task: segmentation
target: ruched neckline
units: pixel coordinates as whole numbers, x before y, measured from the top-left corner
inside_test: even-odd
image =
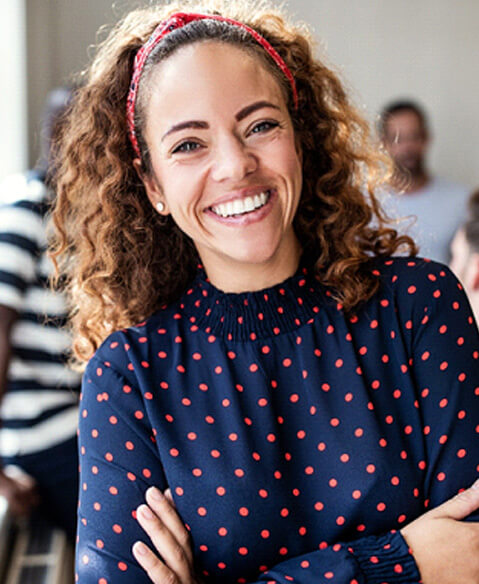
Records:
[[[296,329],[313,320],[325,300],[326,292],[323,287],[313,275],[310,269],[302,263],[294,275],[280,283],[258,291],[235,293],[225,292],[215,287],[208,279],[205,272],[201,267],[195,280],[185,296],[184,310],[193,326],[215,336],[237,341],[248,341],[273,337]]]

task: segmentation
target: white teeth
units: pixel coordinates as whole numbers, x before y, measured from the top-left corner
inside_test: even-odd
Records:
[[[244,212],[243,203],[240,199],[234,201],[232,213],[230,214],[240,214]]]
[[[235,215],[239,215],[253,211],[260,208],[266,204],[269,198],[269,192],[263,192],[258,195],[249,196],[244,199],[238,199],[214,206],[211,208],[214,213],[223,217],[227,217]]]
[[[214,208],[214,211],[219,215],[223,216],[227,216],[226,205],[221,204]]]
[[[252,197],[247,197],[244,202],[246,211],[249,212],[255,209],[255,205],[254,200]]]

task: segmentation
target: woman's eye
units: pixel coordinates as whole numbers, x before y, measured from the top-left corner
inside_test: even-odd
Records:
[[[192,141],[185,141],[174,148],[173,153],[189,153],[194,151],[200,148],[200,144],[196,142]]]
[[[257,124],[252,128],[251,133],[259,133],[268,131],[274,128],[279,126],[279,122],[267,121],[262,121]]]

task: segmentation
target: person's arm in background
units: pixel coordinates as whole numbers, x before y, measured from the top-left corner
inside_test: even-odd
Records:
[[[33,506],[37,503],[37,497],[35,491],[31,486],[7,476],[0,465],[0,495],[6,498],[12,513],[19,516],[28,514]],[[18,313],[13,309],[0,304],[0,404],[6,390],[8,369],[10,361],[11,349],[10,336],[13,325],[17,319]]]
[[[17,312],[10,308],[0,304],[0,400],[2,399],[5,392],[7,381],[7,376],[11,351],[10,336],[12,327],[17,318]]]

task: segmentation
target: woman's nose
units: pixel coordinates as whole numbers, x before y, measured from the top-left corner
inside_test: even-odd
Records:
[[[241,139],[232,136],[221,141],[218,145],[215,153],[215,157],[212,170],[212,178],[218,182],[230,180],[236,181],[240,180],[257,169],[258,165],[258,161],[255,155],[244,143]]]

